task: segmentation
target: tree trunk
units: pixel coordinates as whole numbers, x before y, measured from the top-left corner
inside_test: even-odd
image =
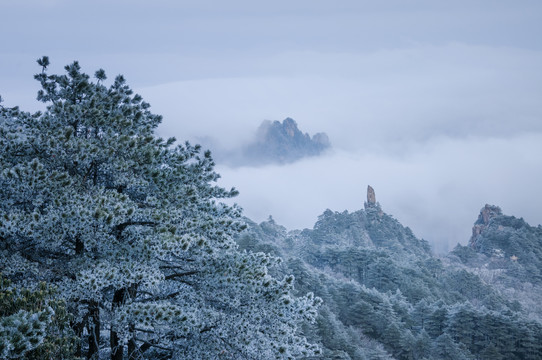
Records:
[[[124,345],[120,343],[120,340],[116,331],[111,328],[110,335],[111,360],[122,360],[123,358]],[[114,313],[117,307],[124,302],[124,300],[126,293],[126,288],[115,291],[112,304],[112,312]]]
[[[81,339],[82,337],[83,332],[84,328],[84,321],[77,323],[72,323],[71,326],[75,333],[78,338]],[[78,358],[82,358],[83,355],[82,350],[82,343],[80,339],[77,343],[76,347],[75,356]]]
[[[99,346],[100,342],[100,324],[99,309],[98,302],[92,300],[89,304],[89,317],[87,326],[89,334],[89,351],[87,355],[87,359],[98,359]]]
[[[132,336],[128,342],[128,352],[129,360],[138,360],[142,357],[140,357],[140,352],[137,346],[137,344],[135,338],[135,332],[134,327],[132,324],[130,331],[132,335]]]

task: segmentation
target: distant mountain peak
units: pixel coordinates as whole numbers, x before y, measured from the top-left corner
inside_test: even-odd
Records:
[[[298,128],[297,124],[295,120],[289,117],[282,121],[282,126],[287,135],[291,137],[294,137],[297,132],[300,132]],[[277,120],[276,123],[280,123]]]
[[[243,157],[249,164],[286,163],[294,162],[304,157],[317,156],[330,147],[330,142],[328,136],[324,133],[317,133],[312,136],[299,130],[297,123],[294,119],[288,117],[281,122],[266,120],[262,122],[258,129],[255,141],[250,144],[243,149]]]
[[[474,224],[472,230],[472,235],[470,241],[471,247],[476,247],[476,242],[479,235],[487,228],[489,224],[491,219],[495,218],[495,217],[503,215],[501,210],[499,206],[486,204],[481,210],[477,220]]]
[[[478,267],[482,261],[487,269],[501,269],[514,279],[522,281],[528,281],[534,284],[542,284],[542,226],[532,227],[522,218],[518,218],[504,214],[498,206],[492,205],[485,205],[481,210],[477,219],[473,226],[472,236],[467,247],[457,246],[453,253],[458,256],[462,262]]]
[[[502,215],[502,211],[500,207],[493,205],[486,204],[481,210],[478,219],[476,223],[481,224],[488,225],[490,219],[500,215]]]
[[[311,136],[307,133],[303,133],[298,127],[297,123],[293,118],[288,117],[281,122],[276,120],[264,120],[257,129],[253,139],[247,144],[228,149],[220,146],[219,143],[210,138],[200,138],[199,141],[203,146],[212,149],[214,161],[232,166],[259,166],[271,164],[289,164],[308,157],[315,157],[320,155],[330,148],[331,144],[327,134],[323,132],[317,133]]]

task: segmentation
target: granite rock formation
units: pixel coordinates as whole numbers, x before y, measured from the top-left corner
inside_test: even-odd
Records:
[[[490,220],[498,216],[502,215],[502,211],[498,206],[486,204],[481,210],[477,220],[474,224],[472,231],[472,236],[470,242],[471,246],[475,246],[476,241],[478,236],[489,226]]]
[[[330,147],[330,142],[328,136],[324,133],[317,133],[311,137],[308,133],[304,133],[300,131],[296,122],[290,118],[286,118],[282,123],[278,121],[264,121],[260,126],[257,132],[256,140],[242,149],[242,158],[245,163],[249,165],[256,165],[272,163],[278,163],[280,164],[291,163],[306,157],[317,156]]]

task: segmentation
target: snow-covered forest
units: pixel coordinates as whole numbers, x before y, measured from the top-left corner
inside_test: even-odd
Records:
[[[542,355],[542,226],[532,227],[522,219],[505,215],[498,206],[485,205],[475,222],[468,246],[459,245],[446,256],[435,256],[428,243],[383,210],[370,187],[364,208],[353,212],[324,211],[312,229],[289,231],[271,219],[258,224],[245,217],[241,209],[222,202],[236,196],[237,190],[218,187],[212,154],[199,146],[158,137],[155,132],[162,118],[151,112],[149,104],[131,90],[122,75],[110,80],[101,68],[92,76],[83,73],[77,61],[66,66],[64,74],[49,74],[49,59],[43,56],[36,79],[42,85],[37,98],[46,104],[46,111],[36,113],[0,106],[0,358],[7,359],[489,359],[541,359]]]

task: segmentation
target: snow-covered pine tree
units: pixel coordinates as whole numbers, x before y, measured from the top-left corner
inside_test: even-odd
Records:
[[[299,333],[298,326],[302,321],[313,321],[320,300],[309,294],[303,297],[292,297],[293,277],[273,278],[266,271],[279,260],[262,253],[247,253],[238,250],[232,236],[243,228],[240,208],[223,205],[219,200],[236,195],[235,188],[229,191],[212,184],[218,179],[210,153],[188,143],[175,147],[175,139],[164,140],[153,135],[162,118],[151,113],[147,104],[127,86],[122,76],[117,76],[111,86],[105,87],[106,76],[103,70],[96,71],[94,83],[76,62],[67,66],[65,75],[47,75],[48,58],[38,60],[43,70],[34,77],[42,84],[37,99],[48,104],[44,113],[29,114],[18,109],[0,108],[0,256],[4,259],[0,271],[16,283],[31,285],[43,280],[58,286],[74,317],[73,328],[81,339],[79,353],[89,358],[134,359],[152,358],[195,359],[231,358],[235,359],[294,358],[309,356],[320,351]]]
[[[70,327],[70,317],[66,310],[64,301],[55,299],[55,291],[42,282],[33,290],[14,286],[9,280],[0,276],[0,359],[40,360],[59,359],[74,359],[78,338],[74,336],[73,331]]]

